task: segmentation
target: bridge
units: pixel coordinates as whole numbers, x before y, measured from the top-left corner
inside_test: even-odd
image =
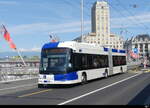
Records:
[[[4,61],[0,61],[0,67],[19,67],[23,66],[23,62],[20,60],[2,60]],[[39,67],[40,60],[25,60],[25,62],[28,68],[29,67]]]

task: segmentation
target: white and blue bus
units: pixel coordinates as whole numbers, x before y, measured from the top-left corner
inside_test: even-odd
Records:
[[[124,50],[111,49],[92,44],[84,43],[80,43],[72,41],[67,41],[69,42],[62,42],[48,43],[44,45],[41,52],[41,56],[40,67],[39,72],[38,87],[41,87],[47,85],[51,85],[62,84],[60,85],[67,84],[72,84],[81,83],[83,84],[90,80],[105,77],[119,73],[123,73],[127,71],[126,55],[126,51]]]

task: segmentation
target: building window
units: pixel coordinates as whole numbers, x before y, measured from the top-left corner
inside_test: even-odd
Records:
[[[149,49],[148,48],[148,44],[145,44],[145,48]]]
[[[148,52],[148,44],[145,44],[145,52]]]
[[[135,44],[135,48],[138,48],[138,44]]]
[[[140,44],[140,52],[143,52],[143,44]]]
[[[145,41],[145,38],[143,36],[142,40]]]

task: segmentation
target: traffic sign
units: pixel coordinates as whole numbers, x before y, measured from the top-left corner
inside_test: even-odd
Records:
[[[134,48],[133,51],[135,54],[138,54],[138,48]]]

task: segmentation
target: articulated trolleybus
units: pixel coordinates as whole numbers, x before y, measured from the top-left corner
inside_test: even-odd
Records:
[[[39,73],[38,88],[42,87],[46,85],[52,85],[61,84],[59,85],[66,84],[73,84],[80,83],[85,84],[87,81],[103,77],[107,77],[118,73],[123,73],[127,71],[126,54],[125,50],[120,50],[107,48],[92,44],[84,43],[80,43],[72,41],[67,41],[69,42],[58,42],[45,44],[42,49],[41,55],[41,59]]]

